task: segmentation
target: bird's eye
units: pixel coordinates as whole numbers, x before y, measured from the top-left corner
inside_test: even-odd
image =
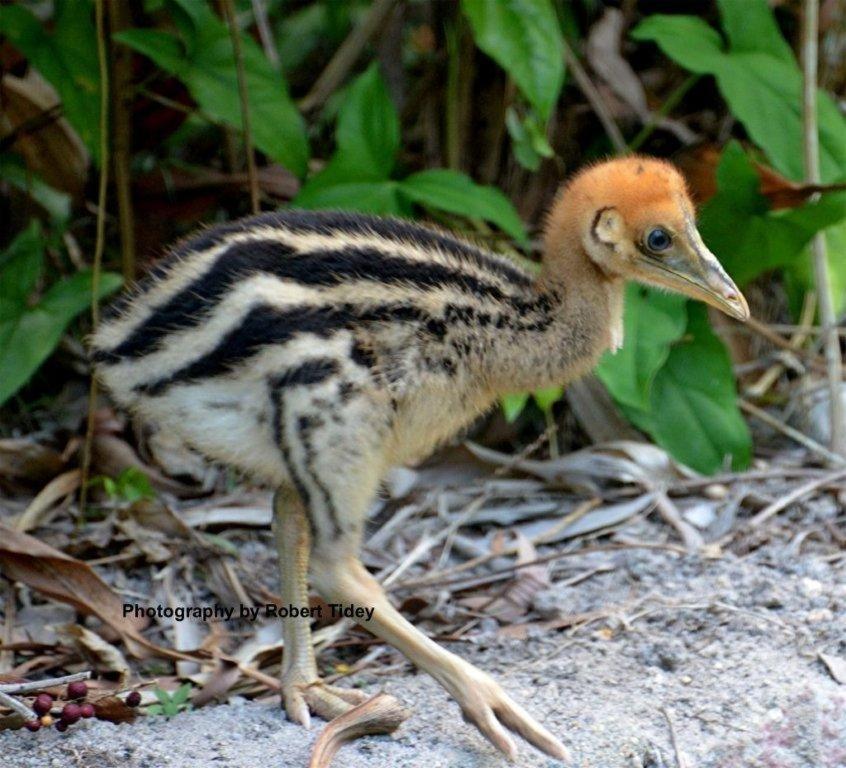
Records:
[[[667,250],[672,243],[672,239],[669,233],[663,228],[657,227],[649,231],[646,238],[646,244],[649,250],[653,252],[661,252]]]

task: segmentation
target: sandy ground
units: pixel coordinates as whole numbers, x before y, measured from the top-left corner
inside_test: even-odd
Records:
[[[837,683],[819,658],[820,652],[846,659],[846,561],[831,563],[811,555],[796,556],[788,546],[769,545],[744,558],[728,555],[716,561],[643,550],[587,555],[579,565],[586,570],[610,567],[573,586],[556,585],[536,598],[535,607],[549,617],[613,607],[611,615],[575,633],[547,632],[523,641],[506,640],[490,632],[453,648],[490,672],[569,746],[576,766],[598,768],[846,768],[846,686]],[[231,704],[185,713],[173,718],[148,717],[131,726],[88,721],[61,735],[55,732],[0,732],[0,764],[13,768],[77,767],[110,768],[306,766],[314,734],[290,724],[276,707],[237,699]],[[355,768],[415,766],[455,768],[507,765],[460,716],[458,710],[432,680],[409,669],[389,677],[362,677],[366,690],[384,689],[402,699],[415,713],[393,737],[371,737],[343,747],[333,765]],[[524,744],[517,764],[523,766],[557,766]],[[673,747],[669,721],[673,723],[679,755]]]

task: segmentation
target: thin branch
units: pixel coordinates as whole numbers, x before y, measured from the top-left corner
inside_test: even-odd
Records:
[[[266,56],[270,62],[274,69],[280,69],[280,62],[278,53],[268,21],[267,11],[264,0],[252,0],[252,8],[258,31],[260,40]]]
[[[91,671],[87,671],[63,676],[36,681],[0,685],[0,692],[9,694],[22,695],[45,690],[70,683],[89,679],[91,676]]]
[[[29,721],[37,719],[37,715],[30,709],[21,702],[9,695],[1,691],[0,692],[0,704],[9,708],[16,712],[23,717],[25,721]]]
[[[738,402],[741,409],[807,448],[824,460],[836,465],[846,465],[846,460],[830,451],[824,446],[798,430],[786,424],[760,408],[741,398]]]
[[[833,453],[846,458],[846,420],[844,416],[843,393],[843,373],[838,336],[834,331],[836,320],[827,258],[825,236],[819,231],[812,240],[812,252],[815,284],[819,302],[821,324],[826,330],[823,336],[829,389],[831,434],[830,447]],[[803,119],[805,179],[809,184],[820,184],[819,149],[819,138],[817,122],[817,71],[818,49],[818,0],[804,0],[802,53],[803,67]],[[812,201],[820,196],[814,195]]]
[[[570,69],[578,86],[590,104],[599,119],[617,154],[623,155],[627,154],[629,150],[623,135],[610,113],[602,97],[566,40],[563,41],[565,61]]]
[[[811,480],[797,488],[787,495],[770,504],[749,520],[749,526],[753,528],[757,527],[793,503],[822,487],[833,483],[846,477],[846,469],[841,469],[835,472]]]
[[[252,140],[249,101],[240,35],[237,23],[234,6],[234,0],[222,0],[221,4],[225,13],[230,32],[232,43],[237,76],[242,122],[243,134],[247,163],[252,212],[260,213],[260,195]]]
[[[131,94],[133,73],[132,64],[132,52],[126,45],[112,49],[112,65],[113,75],[110,88],[113,110],[112,142],[114,171],[121,245],[121,257],[122,273],[126,285],[135,279],[135,235],[131,188]],[[128,3],[116,2],[109,5],[108,21],[111,36],[126,29],[131,25],[129,16],[130,8]]]
[[[92,331],[96,330],[99,320],[99,291],[105,235],[106,197],[107,192],[109,159],[108,154],[108,131],[109,127],[108,112],[109,83],[104,22],[104,11],[103,0],[95,0],[97,45],[100,80],[100,114],[99,119],[100,141],[100,171],[98,197],[95,252],[92,266],[91,309]],[[86,513],[88,482],[90,473],[91,457],[98,387],[97,380],[92,371],[89,391],[86,430],[82,454],[81,480],[79,510],[81,520]]]
[[[395,0],[375,0],[360,23],[353,29],[329,62],[309,92],[299,103],[300,110],[309,112],[321,106],[342,82],[359,57],[370,38],[381,26],[394,6]]]

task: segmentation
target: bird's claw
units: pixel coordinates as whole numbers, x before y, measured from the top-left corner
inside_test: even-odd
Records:
[[[473,667],[471,680],[465,682],[454,695],[461,707],[464,718],[471,723],[497,748],[514,761],[517,755],[517,746],[509,731],[513,732],[547,755],[565,762],[569,760],[569,754],[563,744],[506,694],[499,684],[485,674]]]
[[[328,721],[345,713],[368,699],[368,695],[361,691],[326,684],[318,678],[310,682],[283,680],[282,686],[284,707],[289,719],[310,730],[312,713]]]

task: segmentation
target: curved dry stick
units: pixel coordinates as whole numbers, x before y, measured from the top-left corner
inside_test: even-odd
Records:
[[[328,768],[339,748],[346,742],[368,735],[393,733],[410,714],[394,697],[383,693],[379,693],[328,723],[315,742],[308,768]]]

